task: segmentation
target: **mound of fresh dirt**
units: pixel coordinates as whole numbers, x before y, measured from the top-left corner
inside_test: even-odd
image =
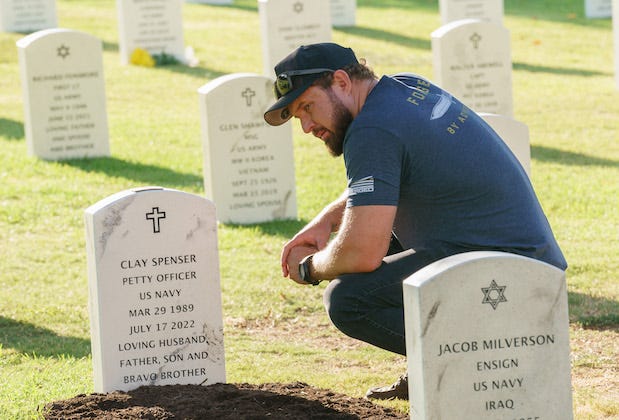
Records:
[[[407,414],[377,405],[364,399],[354,398],[327,390],[315,388],[299,382],[290,384],[279,384],[275,383],[258,385],[244,384],[215,384],[207,386],[191,385],[159,386],[144,386],[128,392],[115,392],[104,394],[79,395],[73,398],[46,404],[42,412],[45,419],[107,419],[235,419],[388,419],[409,419]]]

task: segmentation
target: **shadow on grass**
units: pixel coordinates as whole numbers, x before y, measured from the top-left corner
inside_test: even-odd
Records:
[[[0,343],[3,348],[8,348],[13,349],[23,354],[33,354],[39,357],[55,357],[63,355],[67,355],[79,358],[87,357],[90,353],[90,340],[74,337],[62,336],[51,330],[29,323],[15,320],[0,316]]]
[[[255,0],[234,0],[232,4],[226,5],[212,5],[202,4],[202,6],[216,7],[227,8],[231,8],[248,11],[253,12],[258,12],[258,2]]]
[[[414,9],[435,11],[438,13],[439,8],[438,4],[438,0],[367,0],[357,0],[357,7],[380,9],[391,9],[396,8],[408,10]]]
[[[205,83],[218,77],[223,76],[229,74],[228,72],[224,72],[199,66],[191,67],[181,64],[175,64],[171,65],[167,65],[154,67],[155,70],[167,71],[171,72],[185,75],[201,79]]]
[[[532,159],[544,162],[552,162],[565,165],[582,166],[598,166],[615,168],[619,168],[619,161],[581,154],[544,146],[535,146],[531,146],[531,153]]]
[[[570,317],[570,323],[577,323],[588,329],[610,329],[619,331],[619,301],[602,297],[595,297],[587,294],[576,292],[568,292],[568,302]]]
[[[71,159],[62,161],[58,163],[81,169],[83,171],[89,173],[95,172],[104,174],[113,177],[121,177],[141,184],[154,185],[174,185],[189,186],[202,185],[203,181],[203,177],[194,174],[177,172],[167,168],[135,162],[131,162],[112,157],[99,157],[101,158],[79,159]]]
[[[375,40],[379,40],[401,45],[406,47],[427,50],[431,50],[431,42],[430,37],[426,38],[417,38],[411,37],[397,33],[373,28],[358,26],[355,27],[335,28],[337,31],[356,36]]]
[[[431,42],[430,38],[415,38],[393,32],[367,27],[356,26],[347,28],[335,28],[335,30],[351,35],[376,40],[380,40],[410,48],[431,51]],[[553,67],[524,63],[513,62],[511,68],[515,71],[521,71],[533,73],[544,73],[560,75],[582,76],[586,77],[591,76],[613,76],[607,72],[584,69],[571,68]]]
[[[291,219],[287,220],[279,220],[261,223],[249,224],[241,224],[229,223],[223,224],[228,228],[238,230],[248,229],[255,230],[262,234],[274,237],[281,237],[285,240],[291,239],[300,229],[309,222],[305,220],[298,220]]]
[[[119,47],[117,43],[105,41],[102,41],[103,51],[116,52],[120,51],[119,50]]]
[[[512,66],[514,71],[524,71],[534,73],[547,73],[559,75],[582,76],[588,77],[589,76],[612,76],[612,74],[605,72],[581,69],[568,68],[552,67],[543,66],[537,65],[533,65],[525,63],[519,63],[515,62]]]
[[[10,119],[2,118],[0,116],[0,135],[12,140],[18,140],[23,139],[25,135],[24,130],[24,126],[22,122]]]

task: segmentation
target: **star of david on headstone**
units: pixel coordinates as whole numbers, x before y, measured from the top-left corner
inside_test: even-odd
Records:
[[[484,295],[482,302],[482,304],[486,303],[490,304],[495,311],[499,303],[508,301],[504,296],[504,292],[507,286],[498,286],[495,280],[492,280],[490,287],[485,287],[481,289]]]
[[[146,214],[146,218],[147,220],[151,220],[153,224],[153,233],[160,233],[160,219],[162,219],[166,218],[166,214],[165,212],[161,212],[159,211],[159,207],[153,207],[151,212],[147,213]]]
[[[70,55],[70,51],[69,47],[63,44],[61,46],[57,48],[57,55],[63,59],[63,60],[68,56]]]
[[[242,93],[241,95],[246,99],[246,104],[249,108],[252,104],[252,97],[256,95],[255,91],[251,90],[248,86]]]
[[[303,10],[303,3],[300,2],[296,2],[293,6],[293,11],[297,13],[301,13]]]
[[[472,42],[475,49],[478,49],[479,43],[482,39],[482,37],[476,32],[472,34],[469,39]]]

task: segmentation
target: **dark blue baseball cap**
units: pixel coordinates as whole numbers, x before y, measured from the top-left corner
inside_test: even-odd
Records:
[[[276,79],[274,84],[277,101],[264,113],[264,118],[267,123],[274,126],[280,125],[289,120],[292,116],[288,106],[318,79],[328,72],[332,72],[358,62],[353,50],[334,43],[318,43],[299,47],[276,65],[275,70]]]

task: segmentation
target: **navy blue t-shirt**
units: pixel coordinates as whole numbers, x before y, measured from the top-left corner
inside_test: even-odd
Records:
[[[348,180],[349,196],[347,206],[380,205],[398,206],[393,230],[404,248],[431,249],[446,256],[473,250],[496,250],[515,253],[540,260],[565,270],[567,265],[526,173],[506,144],[478,115],[448,93],[423,78],[410,74],[384,76],[369,94],[361,111],[348,128],[344,142],[344,156]]]

